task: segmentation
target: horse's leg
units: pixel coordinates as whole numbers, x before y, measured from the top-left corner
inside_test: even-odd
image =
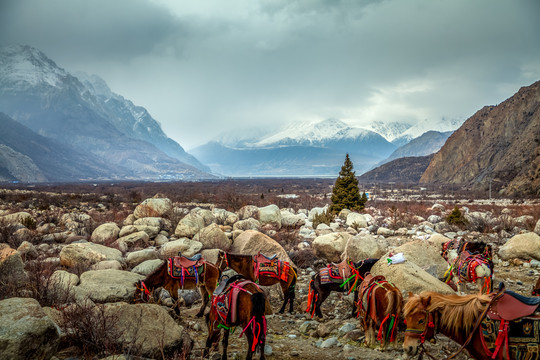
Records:
[[[352,317],[355,318],[357,317],[358,311],[357,303],[358,301],[358,290],[355,290],[354,293],[354,297],[352,309]]]
[[[228,341],[230,333],[231,332],[227,329],[225,329],[224,332],[225,332],[224,335],[222,342],[223,352],[222,356],[222,360],[227,360],[227,355]]]
[[[255,326],[254,322],[247,330],[245,333],[247,339],[248,345],[248,350],[246,358],[246,360],[251,360],[253,356],[252,345],[253,347],[254,336],[252,330]],[[261,351],[264,353],[264,350]]]
[[[295,275],[293,274],[289,274],[289,278],[292,278],[291,282],[287,285],[288,292],[289,296],[289,300],[290,304],[289,313],[293,313],[293,311],[295,296],[296,283],[297,279]]]
[[[280,315],[282,313],[284,313],[285,308],[289,300],[289,294],[287,286],[287,284],[283,282],[280,282],[280,285],[282,289],[282,291],[284,295],[284,300],[282,306],[279,311]]]
[[[322,304],[326,299],[329,296],[330,292],[329,290],[321,288],[318,288],[318,295],[319,295],[316,302],[315,301],[316,310],[315,308],[315,313],[319,318],[323,317],[321,309],[322,308]]]
[[[196,315],[196,317],[202,317],[202,316],[209,301],[209,294],[207,290],[205,285],[201,286],[198,286],[198,289],[200,294],[202,298],[202,303],[201,307],[199,311]]]
[[[209,355],[209,351],[211,346],[216,342],[217,342],[219,337],[220,332],[219,328],[216,332],[211,325],[209,325],[208,335],[207,339],[203,353],[203,358],[207,358]]]

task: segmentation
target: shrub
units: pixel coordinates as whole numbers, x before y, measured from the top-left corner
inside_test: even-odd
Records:
[[[466,219],[460,210],[459,210],[457,206],[455,206],[453,210],[446,218],[447,223],[451,225],[455,225],[461,227],[465,226],[468,223]]]
[[[331,221],[334,219],[334,215],[328,210],[324,211],[326,212],[319,213],[314,215],[313,220],[313,228],[316,229],[318,225],[323,223],[327,225],[330,225]]]

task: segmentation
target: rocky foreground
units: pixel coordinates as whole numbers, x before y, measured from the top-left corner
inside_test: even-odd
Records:
[[[344,210],[326,224],[319,221],[326,208],[300,209],[281,209],[274,205],[263,207],[245,206],[235,212],[217,208],[182,207],[161,195],[139,203],[134,209],[111,214],[115,221],[100,221],[108,210],[103,204],[83,204],[71,210],[51,206],[43,210],[30,205],[23,211],[14,212],[15,204],[4,203],[0,212],[0,352],[6,359],[49,358],[127,358],[131,356],[163,359],[199,358],[206,339],[206,326],[203,319],[195,318],[201,298],[195,291],[185,291],[180,295],[184,306],[179,317],[170,310],[171,298],[162,292],[160,304],[133,304],[135,282],[144,278],[167,258],[181,253],[189,257],[200,252],[210,261],[215,261],[217,249],[238,253],[253,254],[260,251],[294,263],[299,269],[295,313],[269,316],[268,342],[265,351],[269,359],[393,359],[402,357],[399,341],[396,348],[382,352],[363,347],[363,331],[358,320],[349,317],[352,297],[334,293],[323,305],[324,319],[312,320],[305,312],[309,279],[321,267],[349,256],[354,262],[369,257],[381,258],[371,271],[397,284],[404,294],[429,290],[451,293],[452,289],[440,280],[449,266],[440,255],[441,244],[453,238],[488,241],[494,246],[495,282],[504,281],[508,288],[528,296],[540,273],[540,221],[537,215],[522,215],[514,206],[502,207],[501,211],[471,211],[467,206],[459,205],[468,225],[460,228],[445,221],[454,205],[433,202],[425,211],[425,217],[393,209],[368,208],[361,214]],[[234,335],[230,337],[229,358],[244,358],[246,342]],[[457,345],[440,336],[439,344],[431,346],[433,353],[441,357],[457,349]],[[271,286],[267,291],[275,310],[281,305],[281,289]],[[388,265],[387,257],[401,251],[407,260],[402,264]]]

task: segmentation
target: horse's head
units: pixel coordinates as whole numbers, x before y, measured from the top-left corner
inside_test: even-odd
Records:
[[[366,273],[371,271],[371,269],[374,265],[379,259],[372,258],[368,258],[355,263],[354,262],[354,266],[362,276]]]
[[[143,280],[138,280],[135,284],[136,288],[135,293],[134,303],[144,302],[148,302],[150,299],[151,294]]]
[[[224,271],[229,265],[226,251],[220,250],[219,249],[216,264],[220,271]]]
[[[435,334],[435,327],[433,319],[433,313],[429,312],[428,308],[431,302],[431,296],[427,295],[416,295],[410,292],[409,293],[409,297],[404,309],[404,320],[406,327],[403,349],[406,354],[410,356],[416,355],[420,346],[424,343],[425,340],[429,340],[433,338]]]

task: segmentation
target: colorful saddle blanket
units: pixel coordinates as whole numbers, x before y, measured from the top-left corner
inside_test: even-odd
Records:
[[[254,275],[257,280],[262,276],[271,277],[276,278],[282,281],[288,281],[290,266],[289,262],[279,260],[275,254],[273,257],[268,257],[259,253],[258,255],[253,256]]]
[[[329,265],[325,268],[319,269],[319,273],[320,279],[321,284],[334,283],[341,284],[346,280],[343,275],[339,273],[339,269],[337,267],[333,267]]]
[[[198,283],[199,275],[204,269],[205,264],[204,260],[198,261],[188,266],[181,262],[181,257],[168,258],[167,263],[168,275],[173,278],[177,279],[181,279],[183,285],[185,280],[189,279],[194,280]]]
[[[485,265],[492,270],[489,261],[482,255],[474,255],[467,251],[463,251],[460,255],[456,260],[455,268],[460,280],[463,281],[474,282],[477,278],[476,272],[476,268],[481,265]]]
[[[235,279],[231,278],[232,281],[228,282],[224,290],[218,294],[213,296],[212,303],[212,310],[215,311],[225,326],[230,326],[236,323],[238,310],[237,305],[238,294],[242,291],[252,294],[252,293],[245,289],[244,286],[254,282],[244,279]]]
[[[540,351],[539,347],[540,339],[540,317],[527,317],[521,318],[517,321],[511,321],[506,323],[506,330],[502,330],[507,332],[507,337],[504,341],[498,340],[501,328],[505,329],[504,320],[501,327],[501,320],[494,320],[488,316],[482,321],[480,330],[482,335],[482,342],[487,355],[491,357],[496,351],[495,359],[502,359],[509,355],[511,359],[540,359]],[[498,342],[502,342],[499,346]]]

